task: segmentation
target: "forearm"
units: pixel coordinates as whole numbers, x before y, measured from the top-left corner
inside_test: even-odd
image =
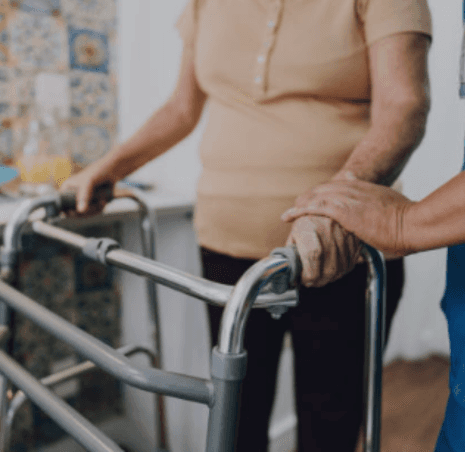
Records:
[[[343,167],[336,175],[334,179],[344,178],[347,171],[351,171],[358,179],[389,186],[397,179],[411,155],[423,138],[429,109],[429,101],[427,97],[409,101],[395,102],[385,105],[379,105],[372,113],[372,123],[366,135],[356,147]]]
[[[197,120],[190,119],[177,108],[175,104],[167,103],[162,108],[155,112],[145,124],[129,139],[124,143],[115,148],[103,157],[99,164],[105,166],[114,181],[120,180],[168,150],[184,139],[195,127]]]
[[[465,173],[461,173],[419,202],[412,204],[404,214],[403,223],[404,239],[407,243],[408,247],[417,252],[465,243]]]

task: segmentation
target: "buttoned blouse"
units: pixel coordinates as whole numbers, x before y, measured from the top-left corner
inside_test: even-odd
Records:
[[[200,245],[235,257],[260,258],[265,256],[274,248],[284,244],[291,227],[280,220],[280,215],[293,205],[296,197],[314,186],[330,179],[344,164],[355,147],[367,132],[370,124],[371,89],[368,52],[370,45],[386,36],[409,31],[431,35],[431,15],[426,0],[189,0],[176,25],[186,45],[193,46],[196,78],[200,87],[208,96],[208,120],[199,151],[203,169],[198,185],[194,220]]]

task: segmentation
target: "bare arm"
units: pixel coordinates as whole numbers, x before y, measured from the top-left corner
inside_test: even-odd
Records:
[[[358,144],[341,170],[334,176],[333,181],[343,178],[345,173],[350,170],[359,179],[389,185],[395,181],[411,155],[423,137],[430,103],[427,69],[427,55],[430,43],[429,38],[422,34],[408,32],[389,36],[373,44],[369,50],[372,90],[371,121],[370,128],[362,141]],[[306,285],[322,286],[341,277],[353,268],[357,260],[357,240],[331,218],[321,218],[307,211],[300,215],[286,216],[284,221],[293,221],[293,226],[287,244],[295,243],[303,262],[302,282]],[[296,208],[305,208],[315,195],[315,190],[310,190],[296,199]],[[339,256],[349,256],[343,263]]]
[[[347,162],[334,179],[340,178],[343,173],[350,171],[359,179],[386,185],[391,185],[399,175],[413,152],[423,138],[430,105],[430,93],[427,69],[427,57],[430,41],[428,36],[418,33],[406,32],[387,37],[373,44],[369,50],[372,91],[371,124],[369,131],[353,151]]]
[[[197,124],[202,112],[207,96],[199,87],[195,75],[194,66],[193,49],[187,46],[184,50],[179,79],[176,89],[167,103],[152,115],[150,119],[127,141],[110,152],[103,158],[101,163],[107,167],[114,180],[120,180],[155,158],[167,151],[190,134]]]
[[[415,252],[465,243],[465,173],[462,172],[419,202],[411,204],[405,212],[403,220],[403,234],[407,247]]]
[[[89,201],[95,187],[106,182],[115,183],[168,150],[186,137],[197,125],[207,98],[206,94],[200,89],[195,75],[194,64],[194,52],[192,46],[185,46],[183,54],[179,78],[175,91],[166,104],[153,114],[151,118],[126,142],[114,148],[107,154],[64,182],[60,189],[62,191],[72,190],[77,192],[78,212],[86,215],[96,213],[95,208],[89,209]],[[97,211],[104,207],[99,206]]]
[[[303,214],[322,215],[333,219],[367,243],[382,251],[400,256],[433,249],[465,243],[465,172],[462,172],[419,202],[413,202],[404,196],[387,187],[357,180],[339,180],[316,187],[314,198],[307,207],[300,209],[290,209],[285,215],[285,219],[289,221]]]

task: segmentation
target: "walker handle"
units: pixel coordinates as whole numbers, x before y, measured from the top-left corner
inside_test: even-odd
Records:
[[[289,271],[286,276],[282,281],[283,287],[281,291],[277,290],[276,289],[275,293],[283,293],[287,290],[292,289],[299,288],[302,269],[302,265],[300,256],[297,248],[294,243],[292,246],[276,248],[271,252],[271,256],[277,256],[287,258],[290,266]],[[276,287],[277,283],[274,284]]]
[[[97,205],[103,200],[107,203],[113,199],[113,185],[108,182],[95,187],[92,199],[91,197],[90,205]],[[76,191],[68,191],[60,194],[60,198],[61,204],[60,209],[65,212],[76,210],[76,206],[77,202],[76,197]]]

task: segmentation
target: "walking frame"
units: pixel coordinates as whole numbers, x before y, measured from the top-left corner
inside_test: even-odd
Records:
[[[60,383],[97,367],[102,369],[128,385],[150,392],[205,404],[210,408],[207,435],[206,452],[233,452],[238,416],[240,388],[246,373],[247,351],[242,347],[246,323],[251,308],[268,310],[274,318],[278,318],[298,303],[297,291],[300,272],[300,260],[294,248],[277,248],[266,258],[259,261],[246,271],[235,286],[224,285],[193,276],[154,260],[153,231],[148,224],[147,207],[134,195],[145,215],[143,224],[144,242],[148,232],[152,234],[151,241],[145,243],[143,256],[123,250],[117,242],[108,238],[88,238],[56,226],[61,212],[75,208],[75,194],[54,194],[23,201],[5,227],[0,259],[0,375],[0,452],[8,452],[11,429],[15,413],[27,397],[49,416],[65,431],[87,450],[94,452],[124,452],[117,444],[49,389]],[[26,226],[38,235],[58,241],[80,251],[88,258],[129,271],[147,278],[153,320],[157,319],[155,282],[209,303],[225,308],[222,316],[218,345],[213,348],[211,358],[211,379],[204,379],[162,370],[158,355],[146,347],[135,345],[127,345],[115,350],[32,300],[8,284],[12,279],[21,245],[21,235]],[[382,362],[385,322],[385,266],[383,257],[377,250],[365,245],[362,250],[369,268],[366,296],[366,336],[364,382],[364,452],[380,452],[380,441]],[[9,334],[9,313],[11,309],[17,311],[73,348],[88,361],[38,380],[11,358],[5,351],[5,343]],[[133,364],[127,357],[137,353],[146,353],[151,359],[152,367],[142,368]],[[10,401],[7,395],[8,379],[20,389]],[[43,220],[29,219],[32,213],[42,208],[46,211]],[[157,336],[157,348],[160,353],[160,342]]]

